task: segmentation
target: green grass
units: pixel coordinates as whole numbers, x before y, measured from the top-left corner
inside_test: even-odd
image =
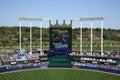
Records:
[[[120,80],[120,76],[115,75],[111,74],[109,74],[98,72],[89,71],[81,70],[65,69],[41,69],[37,70],[34,70],[19,72],[8,73],[4,74],[0,74],[0,80]]]

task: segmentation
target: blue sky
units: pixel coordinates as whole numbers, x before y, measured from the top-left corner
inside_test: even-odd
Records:
[[[63,22],[61,21],[65,19],[69,24],[69,20],[73,18],[77,18],[92,17],[102,16],[105,17],[104,23],[104,27],[107,28],[109,28],[120,29],[120,0],[0,0],[0,26],[15,26],[19,25],[19,23],[17,19],[19,17],[32,17],[39,18],[37,17],[44,18],[52,18],[54,24],[56,19],[60,20],[60,24],[61,23]],[[74,22],[73,21],[73,27],[79,26],[79,22]],[[88,26],[89,22],[85,23],[84,22],[86,28]],[[23,25],[27,24],[25,23],[25,21]],[[35,25],[39,23],[34,23]],[[95,23],[98,24],[98,21]],[[49,25],[45,25],[43,26],[47,26]],[[78,24],[76,25],[74,25],[74,24]],[[94,27],[96,27],[95,25]]]

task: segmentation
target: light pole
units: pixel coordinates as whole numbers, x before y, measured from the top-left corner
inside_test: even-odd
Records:
[[[19,44],[20,42],[19,47],[20,52],[21,50],[21,21],[19,21]]]
[[[91,42],[91,54],[92,56],[93,47],[93,43],[92,45],[93,41],[92,43],[93,39],[93,30],[92,29],[93,25],[92,21],[90,22],[91,32],[90,38]]]
[[[42,23],[40,21],[40,51],[42,54]]]
[[[81,26],[80,31],[80,50],[82,55],[82,20],[80,23],[80,28]]]
[[[30,21],[30,26],[29,24],[30,30],[30,53],[32,53],[32,21]]]
[[[103,19],[101,22],[101,55],[105,55],[103,53]]]

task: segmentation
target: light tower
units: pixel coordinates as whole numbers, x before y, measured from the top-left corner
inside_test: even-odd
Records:
[[[92,32],[93,25],[92,21],[101,20],[101,55],[103,55],[103,23],[104,17],[91,17],[89,18],[74,18],[71,20],[76,21],[80,21],[80,52],[82,55],[82,29],[83,27],[82,22],[85,21],[90,21],[91,34],[90,37],[91,44],[91,48],[90,52],[91,50],[91,54],[92,56],[93,47],[93,43],[92,45],[93,41],[92,43],[93,39],[92,40],[93,36],[93,30]]]
[[[32,22],[35,21],[39,21],[40,23],[39,28],[40,26],[40,52],[42,52],[42,21],[47,20],[48,21],[52,19],[49,18],[18,18],[19,22],[19,48],[21,52],[21,33],[22,21],[29,21],[30,33],[30,51],[32,54]]]

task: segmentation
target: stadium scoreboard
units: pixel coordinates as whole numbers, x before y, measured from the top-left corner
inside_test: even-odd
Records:
[[[72,26],[70,25],[66,25],[64,21],[63,25],[60,25],[56,23],[56,25],[52,25],[51,23],[50,28],[50,53],[57,54],[68,54],[72,52]]]

